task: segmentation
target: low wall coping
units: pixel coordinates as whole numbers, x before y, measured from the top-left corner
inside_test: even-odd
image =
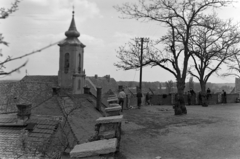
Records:
[[[97,124],[110,123],[115,123],[122,122],[123,118],[123,115],[119,115],[115,116],[103,117],[98,118],[96,121]]]
[[[114,107],[118,106],[122,107],[120,105],[116,103],[111,103],[113,104],[109,104],[109,107]]]
[[[108,97],[107,102],[118,101],[118,98],[109,98]]]
[[[105,140],[107,139],[95,141],[81,144],[80,145],[76,145],[70,153],[70,156],[73,157],[83,157],[94,156],[102,154],[108,154],[116,151],[117,143],[117,138],[112,138],[112,139]]]
[[[123,108],[119,105],[117,106],[105,108],[105,110],[106,112],[117,111],[121,110]]]

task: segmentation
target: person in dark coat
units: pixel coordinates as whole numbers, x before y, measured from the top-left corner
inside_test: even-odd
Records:
[[[191,104],[193,104],[194,106],[195,102],[196,94],[194,90],[192,89],[190,90],[191,96]]]
[[[225,91],[226,90],[221,90],[223,91],[222,96],[222,103],[227,103],[227,95]]]
[[[200,91],[198,95],[199,105],[202,105],[202,93]]]
[[[187,94],[188,105],[191,105],[191,94],[189,90]]]
[[[141,90],[139,88],[137,95],[137,103],[138,109],[140,109],[142,96]]]
[[[148,91],[145,98],[146,104],[146,105],[150,105],[150,93]]]
[[[211,91],[208,87],[207,92],[207,101],[211,95]]]

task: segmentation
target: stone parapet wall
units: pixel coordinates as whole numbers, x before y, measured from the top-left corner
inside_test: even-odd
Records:
[[[159,95],[151,95],[151,100],[150,100],[152,105],[174,105],[175,98],[175,94],[171,94],[161,95],[157,94]],[[208,104],[211,105],[219,104],[222,103],[221,94],[213,94],[209,97],[208,102]],[[227,94],[227,103],[235,103],[237,98],[240,96],[236,93],[234,94]],[[128,101],[128,105],[131,106],[136,106],[137,104],[137,97],[133,96],[129,96]],[[192,97],[191,100],[191,105],[199,105],[198,93],[197,95],[196,93],[195,97]],[[187,95],[184,95],[184,97],[186,105],[188,105],[188,99]],[[142,99],[142,105],[145,105],[145,95]]]

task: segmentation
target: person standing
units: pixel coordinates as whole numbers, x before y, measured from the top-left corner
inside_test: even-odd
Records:
[[[141,90],[139,89],[137,93],[137,103],[138,109],[140,109],[142,96]]]
[[[126,95],[123,89],[120,90],[122,91],[120,91],[118,96],[119,102],[119,106],[120,104],[122,108],[121,111],[123,111],[124,100],[126,97]]]
[[[189,90],[187,94],[188,105],[191,105],[191,95]]]
[[[150,105],[150,93],[148,91],[145,98],[146,104],[146,105]]]
[[[223,103],[227,103],[227,95],[225,91],[226,90],[222,90],[223,92],[222,97],[222,101]]]
[[[211,91],[208,87],[207,92],[207,101],[211,95]]]
[[[195,105],[196,98],[196,94],[194,90],[192,89],[190,90],[191,98],[191,104]]]

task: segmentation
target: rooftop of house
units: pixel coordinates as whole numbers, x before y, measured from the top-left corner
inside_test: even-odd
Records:
[[[34,158],[38,156],[38,155],[42,155],[39,149],[47,142],[52,138],[56,131],[58,124],[58,122],[53,120],[40,119],[36,119],[22,120],[18,118],[16,113],[12,113],[14,114],[4,114],[0,115],[0,137],[1,135],[0,142],[0,158]],[[51,153],[46,151],[47,152],[41,152],[44,153]],[[44,157],[47,158],[49,157]]]
[[[49,121],[56,121],[62,124],[66,123],[65,128],[70,135],[70,139],[72,144],[76,143],[81,143],[85,142],[94,135],[94,128],[96,119],[102,116],[100,112],[95,109],[96,105],[96,97],[92,95],[85,94],[75,95],[69,94],[64,90],[54,94],[52,87],[56,84],[57,80],[56,76],[26,76],[21,80],[13,84],[1,86],[6,89],[0,91],[0,96],[5,99],[8,99],[8,101],[0,105],[1,109],[0,117],[2,117],[0,124],[0,131],[7,132],[13,132],[11,133],[5,133],[5,137],[0,143],[7,142],[11,142],[10,140],[6,140],[6,138],[11,139],[13,136],[19,140],[19,137],[24,134],[23,131],[29,126],[26,124],[33,123],[38,123],[35,125],[33,124],[34,128],[32,132],[28,134],[28,139],[37,140],[36,137],[42,136],[49,137],[55,128]],[[29,121],[23,125],[16,127],[16,123],[15,126],[10,124],[17,121],[16,116],[17,109],[16,105],[20,103],[31,104],[31,117]],[[8,126],[3,127],[3,123]],[[65,122],[64,122],[66,118],[69,119]],[[14,113],[10,113],[15,111],[15,118]],[[6,148],[0,148],[2,149],[7,148],[3,145]]]

